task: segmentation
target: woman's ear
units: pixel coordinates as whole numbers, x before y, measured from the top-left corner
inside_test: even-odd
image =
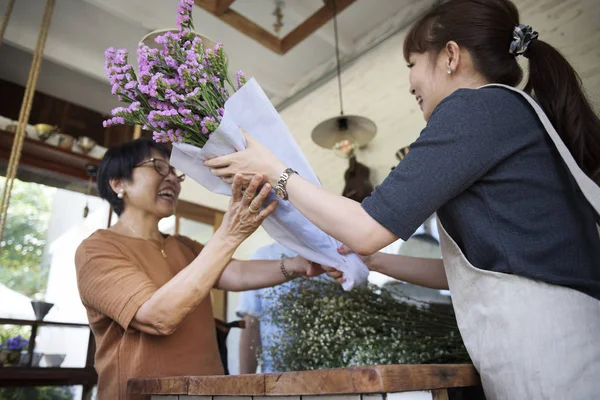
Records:
[[[110,179],[109,184],[114,193],[118,194],[122,192],[124,192],[125,188],[124,181],[121,179]]]
[[[449,71],[448,74],[452,74],[458,69],[460,61],[461,54],[459,45],[454,41],[449,41],[446,45],[443,52],[444,54],[444,63],[445,63],[444,67]]]

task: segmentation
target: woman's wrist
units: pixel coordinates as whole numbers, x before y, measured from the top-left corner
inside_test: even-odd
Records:
[[[282,273],[287,280],[291,280],[303,275],[303,271],[299,262],[298,261],[298,257],[286,258],[288,257],[283,256],[281,260],[281,269]]]
[[[370,271],[377,272],[381,272],[381,263],[380,261],[382,252],[377,252],[369,256],[363,258],[363,260],[367,266]]]
[[[217,241],[223,246],[229,246],[235,249],[245,240],[241,235],[231,232],[222,224],[215,232],[211,240],[213,241]]]
[[[277,184],[282,174],[286,169],[287,167],[281,162],[279,162],[272,167],[268,173],[266,177],[268,181],[271,185],[274,188]]]

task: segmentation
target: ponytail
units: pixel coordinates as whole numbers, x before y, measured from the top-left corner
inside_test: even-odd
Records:
[[[600,120],[594,111],[582,88],[581,78],[560,52],[550,45],[540,40],[533,40],[524,54],[529,60],[529,78],[524,90],[533,95],[545,112],[582,170],[600,186]]]

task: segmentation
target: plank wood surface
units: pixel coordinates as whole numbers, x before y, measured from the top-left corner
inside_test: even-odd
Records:
[[[128,392],[132,394],[182,394],[212,396],[276,396],[378,393],[386,393],[421,390],[427,390],[476,386],[480,384],[479,376],[473,366],[468,364],[431,365],[390,365],[358,367],[339,369],[248,375],[220,376],[202,376],[138,379],[129,379]]]

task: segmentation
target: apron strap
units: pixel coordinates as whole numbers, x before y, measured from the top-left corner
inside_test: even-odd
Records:
[[[501,87],[520,94],[527,100],[537,114],[539,119],[543,125],[582,192],[595,211],[597,215],[600,214],[600,187],[590,178],[583,172],[562,140],[545,113],[536,101],[529,95],[523,91],[507,85],[499,84],[489,84],[481,87]]]

